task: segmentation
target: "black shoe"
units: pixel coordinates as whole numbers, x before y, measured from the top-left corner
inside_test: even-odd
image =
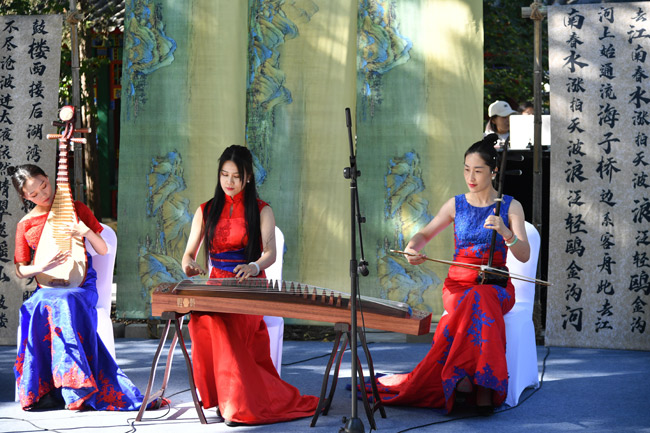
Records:
[[[491,404],[487,406],[477,406],[477,412],[480,416],[484,416],[486,417],[490,416],[494,414],[494,408]]]
[[[222,415],[221,414],[219,407],[217,406],[216,410],[216,414],[217,418],[215,422],[218,423],[223,423],[224,421],[224,419]]]
[[[455,395],[455,403],[460,404],[458,405],[463,405],[467,404],[468,401],[471,394],[470,392],[463,392],[456,390]]]
[[[229,421],[230,420],[225,420],[225,425],[229,427],[235,427],[242,426],[246,426],[247,424],[239,422]]]
[[[65,407],[64,401],[54,394],[54,390],[42,396],[36,403],[24,409],[30,411],[39,411],[56,409],[60,409]]]

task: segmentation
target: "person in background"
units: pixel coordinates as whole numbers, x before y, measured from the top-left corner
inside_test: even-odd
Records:
[[[195,382],[205,408],[217,407],[217,412],[228,426],[275,423],[313,415],[318,403],[318,397],[300,394],[299,390],[280,378],[271,360],[269,337],[263,316],[225,313],[193,312],[189,324]],[[237,278],[243,280],[253,277],[265,278],[264,270],[274,263],[276,255],[275,244],[275,221],[273,211],[268,204],[257,198],[252,155],[245,146],[232,145],[223,152],[219,160],[218,179],[213,198],[199,206],[194,215],[186,249],[182,259],[182,267],[188,277],[207,273],[195,260],[201,244],[205,245],[206,255],[212,266],[209,278]]]
[[[489,105],[488,112],[489,119],[484,132],[484,136],[493,133],[498,134],[498,139],[495,146],[498,149],[502,148],[504,143],[508,139],[510,130],[509,116],[516,113],[507,102],[498,100]]]
[[[520,104],[518,108],[518,113],[522,115],[534,115],[534,107],[533,103],[529,101],[525,101]]]

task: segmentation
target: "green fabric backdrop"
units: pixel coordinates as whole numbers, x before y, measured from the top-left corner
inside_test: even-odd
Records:
[[[277,0],[252,0],[245,2],[194,0],[188,2],[133,0],[127,2],[118,207],[118,317],[145,318],[150,316],[149,294],[158,283],[183,279],[180,263],[192,216],[197,206],[211,197],[217,180],[217,158],[230,143],[247,144],[256,157],[256,173],[261,198],[270,203],[286,239],[284,279],[349,292],[350,206],[349,181],[343,178],[343,168],[350,164],[344,108],[351,107],[356,128],[361,208],[368,221],[363,226],[366,259],[370,262],[370,276],[361,279],[362,295],[408,300],[414,306],[441,314],[440,285],[447,269],[430,266],[409,269],[399,258],[386,254],[386,248],[402,248],[409,237],[432,217],[446,198],[466,190],[462,176],[462,153],[482,132],[482,5],[481,1]],[[429,255],[450,258],[453,235],[449,229],[427,248]]]

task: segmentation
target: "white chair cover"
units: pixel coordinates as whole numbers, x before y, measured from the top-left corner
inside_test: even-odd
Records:
[[[510,407],[517,406],[521,392],[528,387],[539,387],[537,355],[534,326],[532,318],[535,294],[535,284],[518,280],[512,279],[515,290],[516,304],[504,317],[506,328],[506,355],[509,377],[508,393],[505,402]],[[513,255],[508,254],[506,262],[510,272],[536,279],[537,266],[540,246],[540,235],[534,226],[529,222],[525,222],[526,233],[530,244],[530,259],[525,263],[520,262]]]
[[[275,367],[279,375],[281,375],[281,368],[284,330],[284,321],[282,317],[268,316],[264,316],[264,320],[267,326],[270,340],[270,354]],[[265,270],[266,278],[272,280],[278,280],[280,285],[282,280],[283,257],[284,247],[284,237],[282,231],[276,226],[275,230],[276,244],[276,259],[274,263]]]
[[[110,227],[102,223],[103,230],[101,234],[107,245],[108,249],[107,253],[103,256],[97,254],[90,243],[86,240],[86,248],[89,254],[92,256],[93,266],[97,273],[97,278],[96,283],[98,294],[98,301],[96,306],[97,312],[97,331],[99,336],[106,347],[115,360],[115,346],[112,320],[110,316],[111,312],[112,296],[113,278],[116,255],[117,239],[115,231]]]

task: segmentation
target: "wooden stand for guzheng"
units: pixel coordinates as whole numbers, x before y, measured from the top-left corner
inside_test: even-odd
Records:
[[[166,321],[153,361],[143,402],[135,421],[141,421],[149,402],[154,402],[153,408],[159,407],[164,396],[171,370],[173,352],[179,340],[186,363],[191,394],[201,424],[208,424],[196,391],[191,362],[182,333],[184,315],[193,311],[267,315],[334,323],[336,339],[324,376],[318,407],[311,423],[313,428],[320,414],[326,415],[331,405],[338,378],[340,363],[348,342],[351,338],[349,299],[335,298],[332,291],[328,296],[325,289],[320,295],[315,287],[309,288],[298,283],[284,282],[278,288],[278,283],[259,279],[246,280],[246,288],[237,284],[234,279],[217,279],[201,281],[188,280],[177,283],[163,283],[157,286],[152,296],[152,316],[159,316]],[[429,333],[432,314],[418,311],[406,313],[392,306],[381,304],[381,300],[363,299],[364,319],[367,326],[374,329],[418,335]],[[366,355],[372,387],[373,403],[370,403],[366,394],[362,368],[357,358],[358,374],[363,386],[362,398],[370,424],[375,430],[374,412],[379,410],[382,417],[386,417],[375,382],[374,369],[363,331],[359,331],[361,345]],[[162,386],[155,394],[151,393],[160,356],[173,321],[174,335],[168,353]],[[329,395],[325,398],[331,370],[335,361],[336,365]]]
[[[158,409],[162,403],[166,389],[171,370],[173,353],[177,343],[180,339],[180,344],[186,363],[190,388],[191,393],[197,414],[202,424],[207,424],[206,418],[202,409],[202,405],[198,398],[192,368],[192,364],[187,350],[182,332],[182,326],[185,314],[173,312],[162,312],[161,319],[166,321],[165,327],[163,331],[156,351],[154,357],[147,386],[142,404],[136,417],[136,421],[141,421],[145,411],[150,402],[154,402],[152,409]],[[160,390],[152,395],[151,392],[155,377],[156,371],[161,353],[167,338],[172,321],[174,322],[174,334],[167,357],[163,381]]]
[[[310,425],[311,427],[315,426],[320,414],[327,415],[332,402],[333,396],[336,388],[342,356],[347,346],[347,342],[351,340],[351,325],[348,323],[339,323],[334,324],[334,329],[336,333],[333,349],[326,368],[319,398],[319,403]],[[371,429],[378,430],[374,418],[374,412],[379,410],[382,418],[386,418],[386,414],[379,395],[376,383],[372,359],[366,343],[365,334],[364,330],[360,328],[359,333],[361,344],[368,362],[369,377],[372,388],[373,400],[372,405],[368,400],[361,362],[357,358],[359,381],[361,388],[361,394]],[[334,360],[336,364],[328,397],[325,398],[331,370]],[[351,390],[355,394],[358,390]]]

